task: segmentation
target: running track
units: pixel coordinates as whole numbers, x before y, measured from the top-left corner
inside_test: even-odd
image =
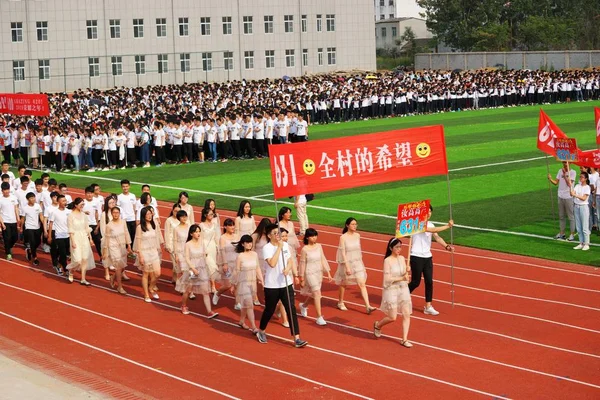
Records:
[[[450,254],[434,244],[435,280],[434,306],[442,313],[435,318],[423,315],[423,286],[413,293],[414,310],[409,337],[415,346],[411,350],[400,347],[401,322],[386,326],[383,337],[376,340],[372,334],[373,321],[382,317],[380,310],[368,317],[356,288],[351,288],[346,295],[347,312],[336,310],[337,286],[324,282],[324,316],[329,325],[321,328],[314,323],[314,307],[309,308],[309,318],[300,320],[301,335],[311,343],[304,350],[291,347],[289,331],[273,319],[267,330],[269,343],[261,346],[249,332],[239,329],[232,298],[224,295],[216,309],[220,314],[216,320],[205,320],[201,298],[188,302],[192,314],[184,317],[179,311],[180,298],[170,283],[171,264],[164,255],[159,301],[144,304],[139,275],[133,266],[128,267],[131,280],[123,285],[130,295],[119,296],[104,279],[100,266],[88,275],[92,288],[69,284],[55,274],[45,253],[40,257],[41,265],[35,268],[26,263],[22,246],[16,248],[13,262],[1,260],[0,291],[0,351],[71,383],[80,384],[119,399],[278,398],[388,398],[401,393],[401,397],[458,399],[477,398],[600,398],[600,272],[594,268],[458,247],[454,255],[455,307],[450,304]],[[368,268],[368,288],[372,305],[380,305],[382,256],[387,236],[362,233],[363,258]],[[339,228],[316,227],[333,271]],[[161,218],[168,213],[171,204],[159,203]],[[221,221],[232,213],[221,211]]]

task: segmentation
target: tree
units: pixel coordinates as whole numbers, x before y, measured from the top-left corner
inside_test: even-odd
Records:
[[[407,57],[413,59],[417,51],[417,46],[416,35],[411,27],[405,27],[404,31],[400,37],[396,40],[396,44],[404,49],[406,53]]]

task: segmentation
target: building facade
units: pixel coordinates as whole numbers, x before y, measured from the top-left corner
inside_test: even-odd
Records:
[[[400,49],[402,46],[397,43],[407,27],[410,27],[414,33],[417,40],[420,41],[432,39],[433,35],[427,28],[425,20],[420,18],[395,18],[391,19],[381,20],[376,22],[376,49],[390,49],[395,47]]]
[[[420,13],[424,11],[417,3],[417,0],[374,0],[375,14],[375,20],[377,21],[398,18],[419,18],[421,17]]]
[[[69,91],[81,88],[106,88],[118,86],[136,86],[176,84],[187,82],[275,78],[353,69],[372,70],[376,69],[375,50],[375,32],[372,0],[171,0],[0,0],[0,92],[39,92]]]

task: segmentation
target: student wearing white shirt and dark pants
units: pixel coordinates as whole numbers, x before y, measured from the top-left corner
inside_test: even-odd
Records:
[[[29,261],[33,260],[33,264],[37,266],[39,262],[37,258],[37,249],[40,244],[42,239],[43,213],[40,205],[36,203],[35,194],[31,192],[26,194],[27,203],[20,207],[21,227],[23,230],[24,243],[26,248],[26,256]]]
[[[0,187],[2,191],[2,195],[0,198],[0,222],[3,234],[4,245],[6,254],[6,259],[10,261],[12,258],[12,249],[18,238],[18,221],[20,221],[18,205],[18,201],[16,197],[10,194],[11,185],[7,182],[3,182]]]
[[[437,315],[440,313],[434,309],[432,305],[433,287],[433,266],[431,250],[432,237],[447,250],[453,252],[453,247],[445,242],[438,234],[438,233],[453,227],[453,220],[450,220],[447,224],[441,227],[435,227],[431,221],[427,223],[426,231],[412,236],[412,245],[410,255],[410,267],[412,270],[411,282],[409,284],[409,289],[411,293],[420,285],[422,274],[425,280],[425,302],[424,313],[430,315]],[[433,208],[430,204],[429,217],[430,221]]]
[[[136,225],[136,204],[137,200],[135,195],[129,192],[130,188],[130,184],[129,180],[123,179],[121,181],[122,193],[117,196],[117,207],[119,207],[121,212],[121,218],[126,221],[127,226],[130,236],[132,245],[135,239]]]
[[[295,340],[294,345],[298,348],[306,346],[307,342],[300,339],[298,321],[295,304],[294,293],[294,283],[299,284],[298,274],[296,269],[294,260],[291,260],[291,253],[288,244],[282,241],[280,237],[280,228],[275,224],[269,224],[266,229],[268,242],[263,248],[262,258],[266,261],[267,265],[264,278],[264,286],[265,308],[260,321],[260,328],[256,335],[260,343],[267,343],[265,330],[279,302],[283,304],[287,313],[290,318],[290,330]],[[291,276],[293,271],[294,277]]]
[[[58,274],[59,275],[63,275],[67,265],[67,256],[70,250],[70,241],[68,225],[68,217],[71,211],[66,208],[67,203],[66,198],[62,195],[58,195],[57,200],[58,204],[58,208],[52,211],[49,216],[49,225],[48,230],[50,233],[48,238],[48,242],[52,247],[51,251],[52,263]]]

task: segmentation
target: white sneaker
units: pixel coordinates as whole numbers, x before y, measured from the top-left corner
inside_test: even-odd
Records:
[[[106,167],[101,170],[103,171],[109,171],[109,169],[110,168]]]
[[[216,291],[213,295],[212,299],[212,303],[215,307],[217,305],[220,297]]]
[[[299,303],[301,314],[302,317],[306,317],[308,316],[308,312],[307,307],[303,304],[305,303]]]
[[[574,236],[572,233],[568,238],[567,240],[570,241],[574,241]]]
[[[286,328],[289,328],[290,327],[289,322],[284,322],[286,323],[282,323],[282,326]]]
[[[89,169],[85,172],[92,173],[90,172],[95,172],[95,168],[91,168]]]
[[[584,251],[588,251],[589,249],[589,245],[587,244],[585,244],[582,249]]]
[[[580,244],[574,247],[573,248],[573,249],[578,250],[582,249],[584,247],[582,246],[584,245]]]
[[[434,306],[424,307],[424,314],[428,315],[432,315],[435,316],[439,315],[439,312],[432,307]]]
[[[237,311],[241,310],[241,304],[239,303],[237,303],[234,307],[235,310]]]
[[[44,253],[50,253],[50,246],[46,244],[45,243],[42,247]]]
[[[322,326],[326,325],[327,324],[323,317],[321,316],[316,319],[316,324]]]

